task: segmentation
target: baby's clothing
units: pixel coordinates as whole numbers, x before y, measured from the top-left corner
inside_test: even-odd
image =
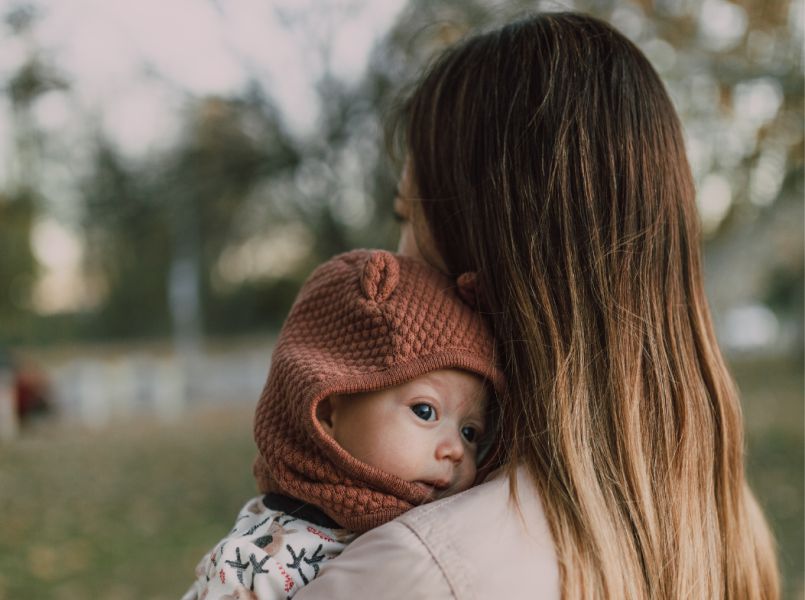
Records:
[[[234,527],[197,565],[195,583],[181,600],[218,600],[223,598],[247,600],[288,599],[318,574],[322,562],[337,556],[357,535],[341,528],[316,507],[279,494],[267,494],[249,501],[238,514]]]
[[[387,522],[431,498],[430,492],[421,486],[366,464],[350,455],[326,432],[316,417],[318,403],[334,395],[373,391],[401,384],[426,373],[442,369],[462,369],[491,383],[498,395],[504,393],[504,376],[495,363],[495,341],[477,309],[466,301],[460,277],[456,282],[420,261],[382,251],[357,250],[337,256],[316,269],[304,285],[285,322],[272,355],[271,369],[255,413],[254,437],[259,452],[253,467],[259,490],[267,495],[248,502],[239,515],[234,528],[197,566],[195,584],[182,600],[288,599],[317,575],[322,562],[334,557],[359,534]]]

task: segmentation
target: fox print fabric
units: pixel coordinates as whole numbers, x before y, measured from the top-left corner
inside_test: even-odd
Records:
[[[296,591],[317,576],[322,563],[338,555],[356,535],[343,529],[326,527],[266,506],[262,496],[250,500],[239,513],[233,529],[197,565],[194,585],[181,600],[285,600],[295,595]]]

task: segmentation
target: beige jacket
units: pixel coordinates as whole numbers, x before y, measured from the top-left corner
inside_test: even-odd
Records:
[[[486,599],[559,599],[559,574],[554,548],[540,500],[522,467],[518,472],[518,494],[522,515],[509,500],[509,479],[501,474],[463,493],[413,509],[395,520],[363,534],[337,558],[324,564],[318,577],[297,593],[294,600],[406,600],[429,599],[481,600]]]

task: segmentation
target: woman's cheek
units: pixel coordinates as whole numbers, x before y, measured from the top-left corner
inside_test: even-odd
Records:
[[[398,246],[398,253],[404,256],[420,260],[424,260],[419,250],[413,231],[413,227],[410,222],[406,222],[401,227],[400,239]]]

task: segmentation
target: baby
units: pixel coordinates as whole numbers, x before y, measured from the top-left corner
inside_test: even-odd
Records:
[[[487,419],[495,393],[502,393],[503,378],[494,361],[493,341],[473,303],[471,277],[452,281],[421,262],[382,251],[359,250],[337,256],[319,267],[305,283],[282,329],[274,352],[268,379],[256,411],[254,432],[258,453],[253,469],[262,495],[249,501],[237,517],[233,530],[198,563],[196,582],[183,600],[231,598],[267,599],[291,597],[318,574],[322,563],[334,557],[358,534],[391,520],[414,506],[466,490],[477,480],[478,464],[491,465]]]

